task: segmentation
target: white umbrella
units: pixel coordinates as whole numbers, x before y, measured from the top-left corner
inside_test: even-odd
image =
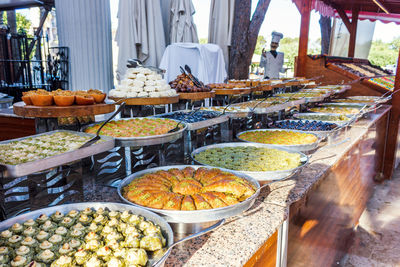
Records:
[[[126,70],[127,59],[139,59],[147,65],[158,66],[165,48],[165,37],[163,33],[163,25],[160,4],[160,0],[119,0],[118,21],[118,27],[115,39],[119,48],[117,73],[117,77],[120,81]]]
[[[170,27],[170,42],[172,43],[181,42],[185,42],[198,43],[197,29],[193,21],[193,17],[192,16],[195,12],[195,10],[191,0],[171,0]]]
[[[218,44],[221,48],[224,55],[225,65],[228,69],[229,55],[229,47],[231,44],[232,32],[234,13],[234,0],[212,0],[211,3],[209,22],[209,31],[208,42],[211,43]]]

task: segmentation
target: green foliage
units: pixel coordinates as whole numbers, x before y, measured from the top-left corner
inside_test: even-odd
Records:
[[[21,34],[27,34],[27,33],[31,27],[31,21],[25,16],[19,13],[16,13],[17,32]],[[6,26],[8,24],[7,19],[7,12],[3,12],[3,21]]]
[[[298,54],[298,49],[299,39],[298,37],[294,38],[289,37],[285,37],[280,41],[280,45],[279,46],[278,51],[283,52],[285,56],[285,65],[289,68],[294,68],[294,62],[295,58]]]
[[[266,38],[264,36],[260,35],[257,37],[257,41],[256,46],[254,52],[254,54],[259,55],[263,54],[262,53],[262,50],[265,46],[266,42]]]
[[[396,63],[398,54],[398,50],[400,46],[400,37],[396,37],[391,43],[385,43],[381,40],[373,41],[371,47],[368,58],[371,62],[372,64],[377,65],[383,67],[394,64]]]
[[[399,50],[400,48],[400,36],[395,38],[394,38],[390,44],[391,48],[395,50]]]
[[[200,38],[199,40],[199,44],[207,44],[208,42],[208,38]]]

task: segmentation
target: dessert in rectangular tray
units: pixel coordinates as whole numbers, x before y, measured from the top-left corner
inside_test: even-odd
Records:
[[[7,171],[7,175],[14,177],[18,177],[47,169],[64,164],[112,149],[114,146],[114,139],[110,137],[103,137],[96,143],[81,149],[78,148],[93,137],[93,135],[79,132],[60,130],[54,131],[27,137],[0,142],[0,165],[4,165]]]

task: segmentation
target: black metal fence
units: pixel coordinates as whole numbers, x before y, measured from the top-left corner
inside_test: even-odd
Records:
[[[48,38],[44,36],[37,40],[24,34],[13,34],[2,31],[0,34],[0,91],[14,97],[15,101],[19,101],[23,92],[40,88],[47,90],[54,90],[59,88],[68,89],[69,52],[68,47],[49,47],[49,43]],[[30,51],[31,42],[35,42],[33,49]]]

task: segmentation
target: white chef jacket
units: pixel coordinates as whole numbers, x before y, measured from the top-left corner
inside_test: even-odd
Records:
[[[264,77],[268,77],[271,79],[275,78],[279,78],[279,72],[283,73],[284,71],[283,67],[284,59],[284,53],[280,52],[277,52],[277,54],[276,58],[272,55],[270,51],[269,50],[266,54],[266,58],[264,63],[263,61],[263,65],[265,69],[264,72]]]

